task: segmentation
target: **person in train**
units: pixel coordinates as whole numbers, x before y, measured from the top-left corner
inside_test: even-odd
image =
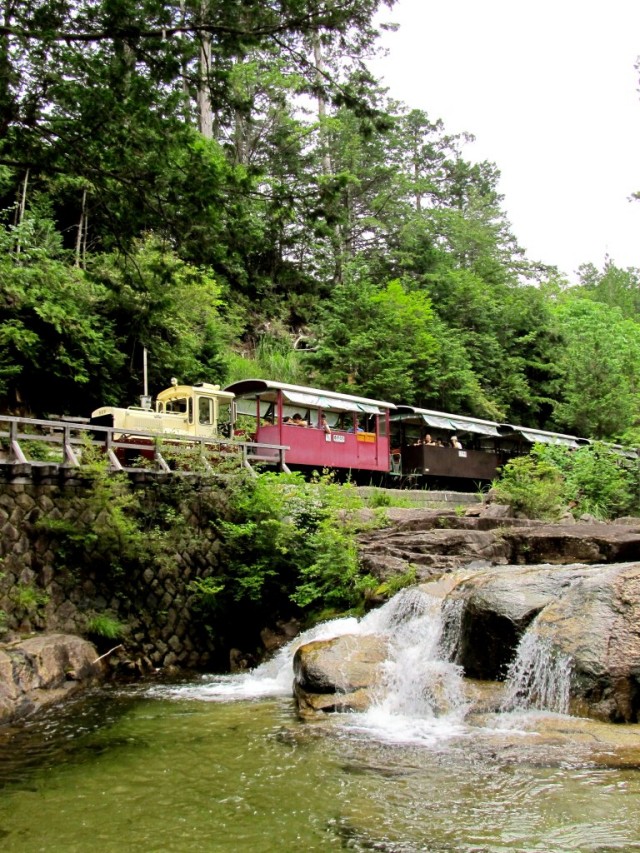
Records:
[[[461,450],[462,449],[462,445],[457,436],[458,435],[454,435],[452,436],[451,437],[451,445],[453,448]]]

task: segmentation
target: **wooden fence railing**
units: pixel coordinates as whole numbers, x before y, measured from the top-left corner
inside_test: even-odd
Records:
[[[256,464],[275,466],[280,470],[288,471],[285,457],[287,446],[221,438],[206,438],[153,433],[138,430],[134,436],[124,435],[121,429],[92,425],[80,421],[44,420],[0,415],[0,464],[12,466],[52,466],[81,469],[87,456],[87,448],[98,447],[104,452],[112,470],[130,472],[148,470],[169,473],[197,473],[210,472],[236,465],[253,471]]]

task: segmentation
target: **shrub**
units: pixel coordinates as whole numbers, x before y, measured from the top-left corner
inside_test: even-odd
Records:
[[[11,597],[18,607],[24,609],[30,614],[38,614],[50,599],[50,595],[30,584],[20,584],[12,590]]]
[[[601,443],[596,443],[576,449],[565,446],[536,445],[529,456],[516,458],[508,462],[495,486],[497,497],[518,512],[529,517],[552,519],[557,517],[561,506],[568,506],[577,517],[586,512],[604,520],[620,514],[637,512],[640,508],[640,475],[637,464],[631,465],[624,454]]]
[[[352,484],[338,484],[327,474],[317,475],[308,483],[298,474],[276,474],[268,472],[253,480],[237,480],[229,495],[231,519],[217,524],[225,543],[226,571],[220,580],[225,586],[225,592],[237,601],[251,601],[266,608],[280,606],[289,599],[305,611],[326,607],[337,610],[355,607],[362,602],[365,587],[375,582],[361,575],[358,564],[355,534],[354,510],[362,508],[362,502]]]
[[[571,463],[566,471],[564,494],[565,501],[571,504],[575,515],[588,513],[603,519],[637,511],[639,507],[638,473],[629,467],[624,456],[600,443],[584,447],[570,454]]]
[[[507,504],[517,513],[529,518],[556,519],[561,512],[563,489],[563,480],[562,473],[553,463],[542,458],[536,452],[530,455],[516,458],[509,461],[503,468],[500,479],[495,484],[496,497],[500,501]]]

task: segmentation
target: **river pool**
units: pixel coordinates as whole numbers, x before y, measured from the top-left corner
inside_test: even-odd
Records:
[[[463,853],[603,853],[640,851],[640,725],[613,726],[566,715],[572,666],[540,642],[533,622],[521,642],[505,684],[471,684],[453,662],[442,602],[412,587],[361,619],[347,618],[324,623],[303,634],[256,670],[234,676],[198,676],[184,683],[151,682],[127,686],[107,686],[21,724],[0,730],[0,850],[4,853],[119,853],[123,851],[264,853],[344,850],[401,853],[459,851]],[[291,695],[295,649],[307,641],[349,635],[351,640],[373,633],[387,638],[388,657],[367,712],[299,718]]]
[[[601,725],[555,714],[531,713],[488,715],[449,729],[432,725],[430,735],[404,743],[396,737],[386,738],[356,715],[322,717],[318,722],[300,722],[291,699],[282,697],[212,700],[211,679],[198,679],[186,685],[109,687],[73,701],[64,709],[51,709],[40,718],[2,731],[0,740],[0,848],[4,853],[142,851],[326,851],[460,851],[478,853],[498,851],[640,851],[640,729]]]

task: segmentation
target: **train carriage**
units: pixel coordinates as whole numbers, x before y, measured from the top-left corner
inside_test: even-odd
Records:
[[[590,443],[588,439],[509,424],[404,405],[398,405],[391,416],[392,453],[391,460],[391,471],[402,475],[442,482],[464,479],[479,482],[488,482],[498,476],[499,470],[511,457],[528,453],[535,443],[557,444],[574,448]]]
[[[119,457],[144,452],[144,446],[155,447],[153,435],[162,436],[167,441],[192,438],[196,443],[225,444],[226,452],[242,447],[244,464],[267,463],[284,470],[294,468],[306,471],[330,469],[364,483],[439,485],[454,488],[473,483],[488,483],[498,475],[502,466],[512,457],[528,453],[535,444],[556,444],[576,449],[590,443],[589,439],[456,414],[268,380],[248,379],[235,382],[222,391],[221,386],[204,383],[188,386],[172,381],[172,386],[159,393],[153,408],[150,404],[126,408],[104,407],[92,412],[91,426],[114,429],[112,439],[119,443]],[[137,446],[130,452],[122,448],[128,440]],[[611,446],[626,457],[630,451]]]
[[[412,406],[401,405],[391,414],[392,453],[391,470],[406,476],[412,475],[436,480],[463,479],[482,481],[493,479],[504,460],[501,450],[501,436],[498,423],[491,421],[446,413]],[[454,437],[461,446],[456,448],[453,443]]]
[[[258,443],[287,445],[286,460],[287,466],[303,469],[317,469],[328,468],[343,472],[388,472],[390,455],[389,416],[396,406],[392,403],[340,393],[266,380],[249,379],[238,381],[227,386],[225,390],[235,395],[238,421],[235,428],[245,431]]]

